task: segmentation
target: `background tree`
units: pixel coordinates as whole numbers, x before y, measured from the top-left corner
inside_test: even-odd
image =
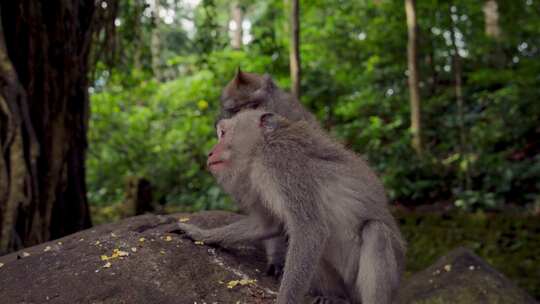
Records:
[[[422,154],[421,117],[421,107],[419,87],[419,76],[417,58],[418,49],[417,42],[418,29],[416,15],[416,0],[405,0],[405,7],[407,19],[408,37],[407,53],[408,63],[408,74],[409,84],[411,120],[412,145],[417,154]]]
[[[492,37],[496,39],[499,39],[501,35],[501,30],[499,24],[499,19],[498,4],[496,0],[488,0],[484,2],[483,8],[485,23],[485,32],[487,36]]]
[[[299,19],[300,5],[298,0],[291,0],[290,3],[290,51],[289,50],[290,62],[291,86],[291,92],[296,98],[300,98],[301,65],[300,52],[300,23]]]
[[[458,45],[457,38],[457,33],[459,30],[457,26],[457,22],[459,19],[459,15],[455,6],[451,6],[448,13],[451,20],[451,27],[450,31],[451,37],[452,55],[452,69],[454,73],[455,96],[457,108],[457,123],[459,130],[459,150],[460,160],[463,165],[463,172],[460,176],[461,183],[460,188],[464,190],[470,190],[471,184],[471,179],[470,174],[467,135],[465,127],[464,99],[463,92],[463,74],[462,59]]]
[[[86,195],[85,170],[86,135],[89,115],[88,76],[91,69],[89,58],[94,34],[101,30],[107,17],[99,10],[114,11],[117,7],[115,2],[102,2],[100,7],[93,1],[74,2],[20,1],[5,1],[0,4],[0,122],[0,230],[0,253],[50,240],[89,227],[91,223]]]
[[[151,31],[151,42],[150,47],[151,53],[152,71],[155,78],[159,81],[163,80],[161,59],[162,42],[161,31],[160,27],[161,19],[159,15],[160,9],[162,5],[160,0],[155,0],[150,8],[152,12],[151,15],[152,30]]]
[[[232,29],[232,33],[231,46],[234,49],[241,49],[243,45],[243,17],[244,13],[241,5],[238,1],[234,1],[231,5],[231,21],[234,25]],[[231,22],[228,26],[230,27]]]

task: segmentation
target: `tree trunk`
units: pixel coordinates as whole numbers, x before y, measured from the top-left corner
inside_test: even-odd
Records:
[[[463,77],[462,66],[462,59],[456,41],[456,25],[454,20],[458,20],[456,16],[452,16],[452,12],[450,11],[450,15],[452,24],[451,33],[451,38],[453,50],[453,68],[455,83],[455,95],[458,114],[459,140],[460,168],[462,161],[464,165],[462,174],[460,169],[460,184],[461,190],[470,190],[471,186],[471,178],[469,169],[468,158],[467,139],[465,126],[464,109],[464,102],[462,81]]]
[[[489,37],[491,37],[495,39],[499,39],[501,35],[501,30],[499,24],[499,19],[498,4],[496,0],[488,0],[484,2],[483,8],[485,24],[485,34]]]
[[[418,33],[417,25],[415,0],[405,0],[405,4],[408,32],[408,46],[407,50],[408,60],[408,78],[410,97],[411,117],[412,147],[419,156],[422,152],[421,127],[421,118],[420,105],[421,105],[419,89],[419,76],[417,60],[417,31]]]
[[[232,20],[237,27],[233,29],[232,33],[232,37],[231,44],[232,48],[238,50],[242,48],[243,44],[243,26],[242,28],[243,20],[243,12],[242,8],[236,0],[231,7],[231,14]]]
[[[502,33],[499,21],[500,14],[499,13],[499,8],[498,4],[496,0],[486,0],[483,5],[484,18],[485,28],[485,32],[486,36],[491,38],[494,42],[493,49],[487,54],[488,62],[495,68],[499,69],[504,67],[506,62],[505,53],[501,44],[501,39]]]
[[[150,46],[152,71],[155,79],[159,81],[163,80],[162,70],[161,65],[161,50],[162,46],[159,26],[160,24],[160,18],[158,13],[160,6],[160,0],[156,0],[153,8],[152,17],[152,25]]]
[[[299,49],[300,28],[299,23],[299,0],[292,0],[291,3],[290,26],[291,27],[290,40],[290,63],[291,83],[292,81],[291,88],[292,93],[298,100],[300,97],[300,93],[301,65]]]
[[[124,204],[128,212],[129,216],[140,215],[149,212],[154,212],[155,210],[153,203],[153,197],[152,184],[146,179],[141,177],[133,176],[129,176],[126,180],[124,195]]]
[[[3,1],[0,5],[0,152],[0,252],[7,252],[63,236],[91,226],[85,187],[85,171],[86,133],[88,122],[88,62],[95,12],[94,1],[47,1],[26,0],[22,1]]]

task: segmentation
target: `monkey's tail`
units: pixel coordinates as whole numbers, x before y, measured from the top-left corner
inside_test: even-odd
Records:
[[[395,303],[399,286],[401,274],[403,270],[405,255],[405,244],[397,227],[377,220],[373,220],[365,223],[362,231],[362,244],[360,249],[359,270],[356,282],[356,289],[361,293],[356,295],[357,301],[363,304],[388,304]]]

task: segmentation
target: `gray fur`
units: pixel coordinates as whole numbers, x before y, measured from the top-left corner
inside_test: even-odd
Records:
[[[282,304],[300,303],[306,292],[318,298],[319,303],[348,303],[381,304],[394,303],[404,262],[405,246],[397,225],[387,207],[387,200],[380,180],[362,159],[330,138],[321,130],[304,121],[292,122],[278,115],[270,116],[272,128],[265,128],[267,121],[261,121],[264,111],[242,111],[231,119],[221,121],[219,127],[227,131],[216,146],[225,147],[227,151],[220,160],[224,161],[222,169],[209,167],[221,186],[253,214],[241,224],[236,223],[218,229],[204,230],[185,224],[181,228],[193,238],[221,243],[253,240],[257,241],[275,236],[284,231],[288,237],[288,245],[283,276],[277,303]],[[220,155],[211,155],[215,159]]]
[[[221,111],[219,119],[230,118],[242,111],[248,109],[261,109],[279,114],[292,121],[298,121],[303,120],[308,122],[318,128],[318,124],[314,116],[292,95],[280,89],[273,81],[269,75],[260,75],[252,73],[243,72],[238,69],[235,76],[223,90],[221,97]],[[284,262],[287,243],[285,237],[277,237],[263,241],[267,257],[267,273],[277,277],[281,275]]]
[[[276,113],[292,121],[304,120],[317,126],[316,118],[306,109],[302,105],[293,95],[279,89],[268,74],[261,75],[245,72],[238,70],[235,76],[224,89],[221,96],[221,111],[219,120],[232,117],[243,110],[250,109],[263,109],[270,112]]]

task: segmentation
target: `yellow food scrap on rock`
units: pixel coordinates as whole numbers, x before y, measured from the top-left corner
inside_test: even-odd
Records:
[[[105,261],[107,260],[124,257],[129,255],[129,253],[125,251],[122,251],[118,249],[114,249],[112,254],[111,256],[103,255],[100,256],[101,260]]]
[[[108,262],[102,266],[104,267],[102,268],[109,268],[113,265],[109,262]]]
[[[139,242],[144,242],[145,240],[144,236],[143,238],[142,236],[140,239],[139,237]]]
[[[4,266],[4,263],[0,263],[0,268]]]
[[[227,283],[227,288],[231,289],[239,285],[242,286],[248,285],[250,284],[254,284],[258,281],[254,279],[242,279],[240,280],[232,280]]]
[[[172,241],[172,237],[171,236],[167,236],[163,239],[168,242]]]
[[[50,251],[52,249],[51,246],[46,246],[43,251],[46,252]]]
[[[30,256],[30,253],[26,252],[22,252],[22,257],[26,257]]]
[[[186,217],[182,217],[184,218],[180,218],[179,221],[180,222],[188,222],[190,219]]]
[[[137,252],[137,248],[136,247],[132,247],[131,250],[133,252]]]
[[[452,268],[452,265],[450,264],[448,264],[444,266],[444,270],[447,272],[450,272]]]
[[[194,241],[194,244],[199,245],[204,245],[204,242],[202,241]]]
[[[231,289],[235,287],[239,284],[239,281],[237,280],[231,280],[233,281],[229,281],[227,284],[227,288]]]
[[[122,257],[129,256],[129,253],[125,251],[117,250],[119,249],[114,249],[113,251],[113,255],[119,255],[117,256]]]

